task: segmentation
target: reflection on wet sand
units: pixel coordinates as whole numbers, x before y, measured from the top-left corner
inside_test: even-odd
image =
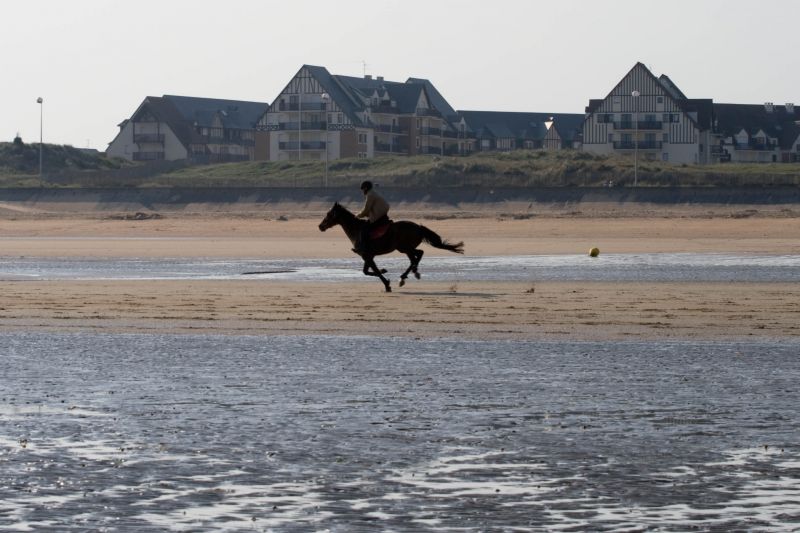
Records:
[[[663,529],[784,531],[796,523],[800,494],[800,450],[797,446],[798,348],[797,342],[492,342],[365,337],[51,334],[2,333],[0,343],[5,365],[0,393],[0,530],[185,530],[198,531],[349,530],[436,531],[516,528],[553,531]]]

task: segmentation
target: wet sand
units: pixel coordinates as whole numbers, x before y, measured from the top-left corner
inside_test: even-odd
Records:
[[[0,279],[0,330],[53,330],[197,332],[241,334],[347,334],[520,339],[654,339],[663,338],[708,339],[796,337],[800,334],[800,286],[788,283],[733,283],[465,282],[443,283],[426,281],[424,277],[397,288],[397,273],[393,272],[394,292],[386,295],[375,278],[340,283],[263,280],[233,281],[40,281]],[[500,213],[441,213],[433,219],[416,218],[414,210],[407,213],[450,240],[465,240],[467,255],[481,256],[585,253],[595,245],[604,253],[673,253],[800,254],[800,219],[780,211],[767,212],[698,208],[673,210],[583,213],[566,212],[529,216]],[[91,216],[26,216],[0,218],[0,258],[19,257],[93,257],[318,258],[351,256],[350,247],[339,227],[322,234],[317,228],[323,212],[285,220],[250,215],[182,213],[149,220],[125,220],[94,212]],[[426,255],[449,255],[426,246]]]

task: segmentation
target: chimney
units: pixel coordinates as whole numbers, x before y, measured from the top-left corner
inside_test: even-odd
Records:
[[[764,106],[766,113],[772,113],[774,108],[774,104],[771,102],[765,102]]]
[[[366,74],[364,75],[364,79],[369,80],[373,79],[372,78],[372,75]]]
[[[382,76],[377,76],[377,80],[378,82],[382,82],[384,81],[384,77]]]
[[[794,103],[786,103],[785,106],[786,112],[792,114],[794,113]]]

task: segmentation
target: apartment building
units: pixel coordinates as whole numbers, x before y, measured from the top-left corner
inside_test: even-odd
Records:
[[[689,99],[667,75],[656,77],[643,63],[637,63],[604,99],[590,100],[583,125],[583,149],[589,152],[605,154],[630,154],[646,160],[659,160],[691,164],[708,164],[724,162],[794,162],[800,160],[800,114],[793,104],[777,105],[768,102],[764,104],[717,104],[711,99]]]
[[[623,77],[604,99],[590,100],[583,125],[582,144],[584,151],[601,154],[635,154],[643,160],[660,160],[681,163],[701,164],[711,162],[712,126],[713,105],[711,99],[688,99],[667,75],[657,77],[640,61]]]
[[[768,102],[763,104],[713,104],[713,128],[715,143],[712,147],[712,152],[720,162],[762,163],[767,162],[800,162],[800,113],[792,103],[778,105]]]
[[[252,160],[255,156],[255,125],[267,107],[267,103],[165,95],[161,97],[147,96],[130,117],[118,125],[120,130],[115,138],[108,144],[107,155],[135,161],[160,161],[189,160],[196,163],[209,163]]]
[[[585,118],[583,114],[473,111],[458,110],[458,116],[464,119],[466,128],[476,138],[476,151],[507,151],[519,149],[535,149],[556,150],[580,148],[583,122]]]
[[[324,66],[303,65],[257,122],[256,158],[266,160],[331,160],[350,157],[371,158],[384,155],[451,154],[465,154],[473,151],[474,139],[469,137],[465,124],[431,83],[425,79],[410,78],[405,82],[395,82],[372,76],[355,77],[330,74]]]

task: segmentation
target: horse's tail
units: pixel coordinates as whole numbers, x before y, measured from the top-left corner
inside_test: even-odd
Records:
[[[420,230],[424,241],[436,248],[448,250],[455,253],[463,254],[464,243],[460,242],[453,244],[444,240],[435,232],[424,226],[420,225]]]

